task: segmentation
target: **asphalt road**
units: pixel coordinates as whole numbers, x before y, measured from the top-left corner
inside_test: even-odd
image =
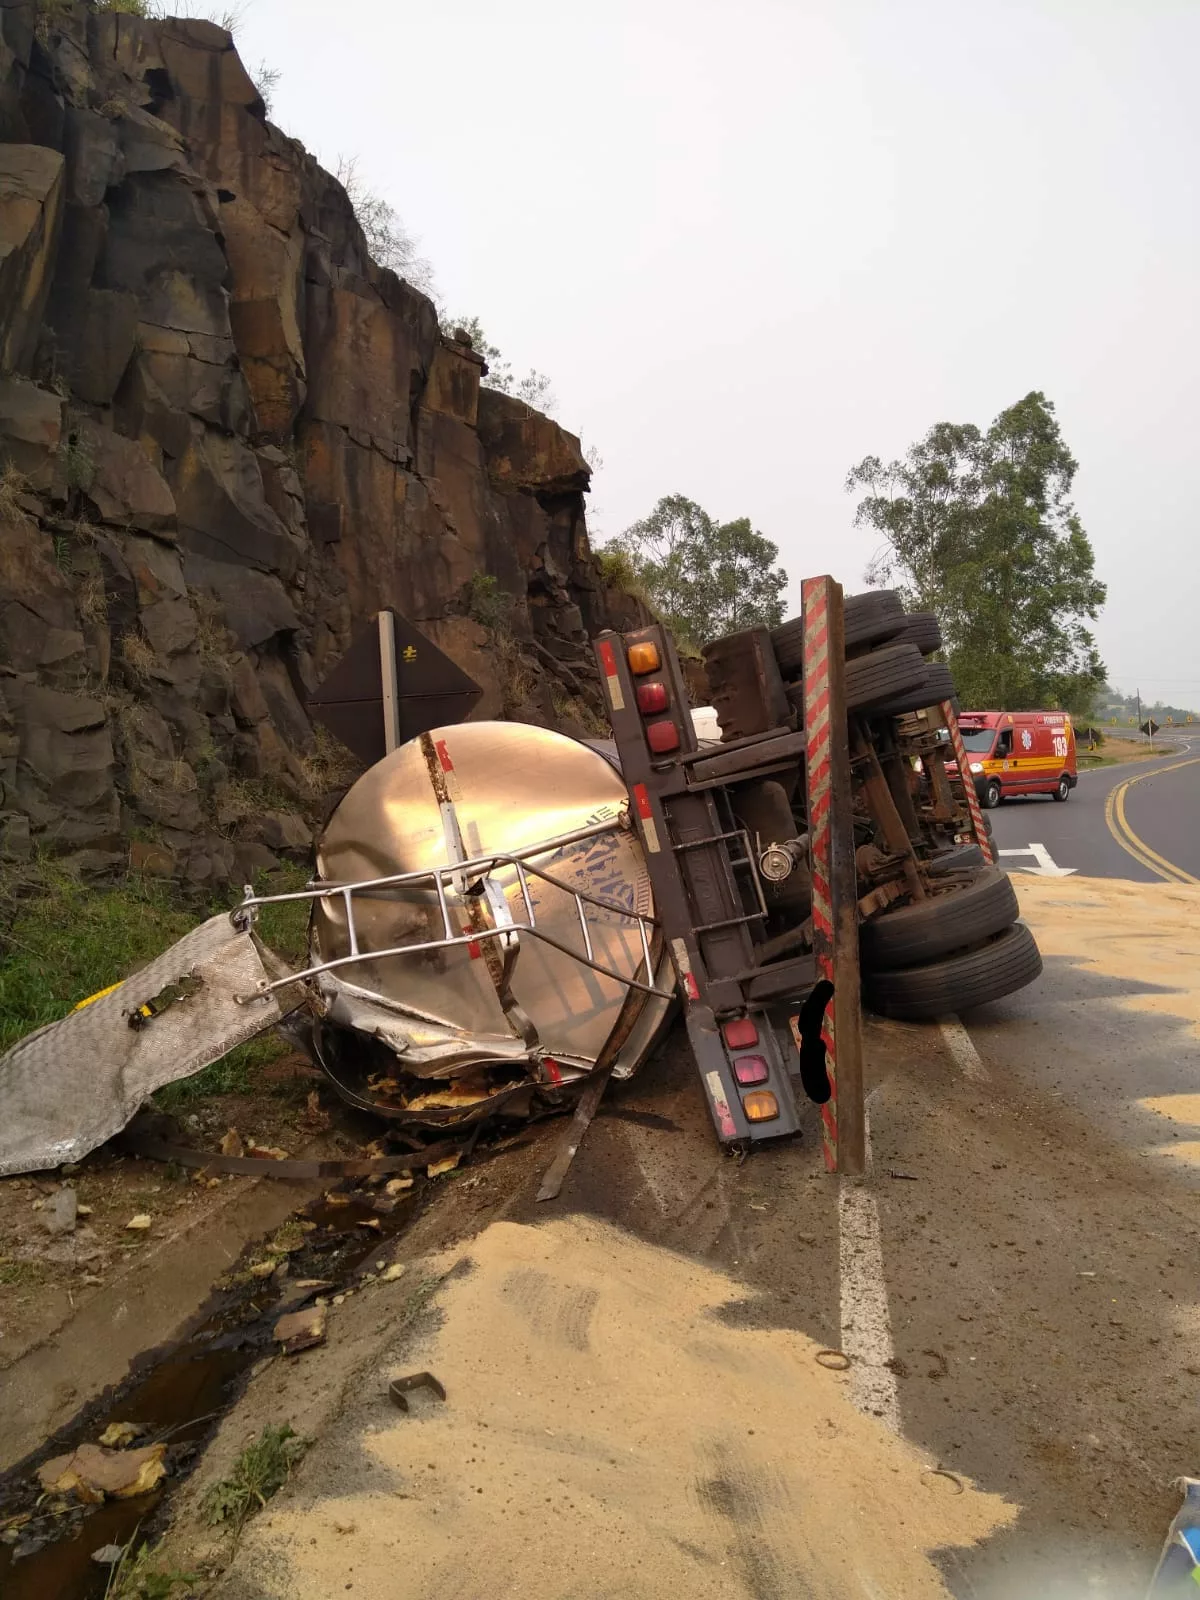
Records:
[[[1144,881],[1200,882],[1200,738],[1174,738],[1164,757],[1081,772],[1078,786],[1064,805],[1045,795],[1006,800],[989,814],[1000,851],[1027,851],[1031,843],[1043,846],[1054,866],[1084,875]],[[1039,870],[1038,858],[1028,855],[1003,855],[1002,864],[1011,871]]]

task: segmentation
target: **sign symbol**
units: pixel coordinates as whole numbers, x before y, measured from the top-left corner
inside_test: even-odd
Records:
[[[1038,865],[1021,868],[1031,874],[1048,877],[1064,877],[1077,872],[1076,868],[1063,868],[1056,865],[1045,846],[1040,843],[1032,843],[1026,848],[1002,849],[998,852],[1001,857],[1033,856]]]

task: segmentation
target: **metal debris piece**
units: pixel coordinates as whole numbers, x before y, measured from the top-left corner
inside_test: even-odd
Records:
[[[962,1495],[966,1490],[962,1479],[958,1475],[940,1466],[922,1468],[921,1477],[922,1481],[932,1478],[940,1478],[950,1482],[956,1495]]]
[[[268,976],[251,933],[224,914],[209,919],[121,984],[64,1019],[37,1030],[0,1055],[0,1175],[50,1168],[78,1160],[121,1130],[156,1089],[189,1076],[281,1018],[279,998],[261,988]],[[129,1028],[129,1013],[190,973],[204,983],[204,1001],[170,1006],[144,1028]]]
[[[816,1352],[815,1359],[818,1364],[832,1371],[844,1371],[849,1369],[851,1365],[851,1359],[847,1354],[839,1350],[829,1349],[823,1349]]]
[[[420,1372],[392,1380],[389,1386],[389,1396],[392,1401],[401,1411],[408,1413],[410,1408],[407,1396],[411,1392],[426,1387],[442,1402],[446,1402],[446,1391],[438,1379],[428,1372]]]
[[[315,1306],[279,1317],[274,1329],[274,1337],[281,1345],[283,1354],[292,1355],[325,1342],[327,1311],[324,1305]]]
[[[605,1069],[594,1076],[581,1095],[556,1155],[544,1176],[536,1197],[539,1202],[557,1198],[584,1135],[594,1116],[609,1080],[611,1070]]]

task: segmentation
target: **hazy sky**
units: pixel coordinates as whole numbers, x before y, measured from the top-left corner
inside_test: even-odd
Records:
[[[721,519],[745,515],[778,544],[797,599],[801,575],[827,570],[857,590],[873,541],[853,529],[845,471],[864,454],[896,455],[937,420],[987,422],[1031,389],[1045,390],[1080,466],[1075,497],[1110,595],[1096,632],[1114,684],[1199,707],[1200,342],[1196,309],[1200,260],[1200,4],[1195,0],[739,0],[507,0],[341,0],[251,0],[237,36],[245,60],[279,68],[273,118],[326,162],[357,155],[363,179],[392,203],[435,267],[441,299],[454,314],[476,314],[518,371],[532,365],[552,377],[559,419],[604,457],[588,513],[594,533],[615,534],[667,492],[684,492]]]

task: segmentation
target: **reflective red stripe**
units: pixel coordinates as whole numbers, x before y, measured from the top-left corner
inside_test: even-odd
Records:
[[[449,773],[454,770],[453,763],[444,740],[435,741],[435,749],[443,771]]]
[[[646,785],[642,784],[634,784],[633,793],[638,816],[644,820],[650,820],[652,816],[651,804]]]

